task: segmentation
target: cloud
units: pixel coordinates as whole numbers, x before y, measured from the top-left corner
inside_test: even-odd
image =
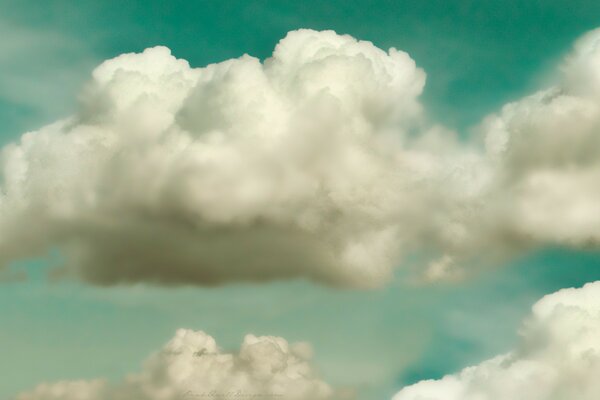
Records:
[[[578,289],[565,289],[543,298],[533,306],[532,314],[523,326],[519,346],[510,353],[493,358],[478,365],[467,368],[455,375],[448,375],[439,380],[426,380],[402,389],[392,400],[507,400],[520,399],[543,400],[564,400],[568,399],[589,400],[597,399],[600,392],[600,384],[597,378],[600,372],[600,280]]]
[[[4,262],[50,247],[59,247],[71,271],[88,281],[99,284],[134,282],[215,284],[228,281],[261,280],[302,276],[333,284],[375,286],[390,276],[396,253],[398,204],[415,207],[414,199],[405,197],[396,187],[417,184],[418,175],[409,170],[428,160],[413,161],[419,154],[407,154],[404,160],[391,144],[399,130],[408,129],[421,110],[416,100],[424,85],[424,74],[406,54],[392,49],[387,53],[366,42],[333,33],[304,30],[292,32],[276,46],[273,56],[264,63],[248,55],[195,70],[161,46],[136,54],[126,54],[99,65],[82,96],[82,110],[74,117],[22,136],[20,142],[4,148],[4,182],[0,208],[0,249]]]
[[[442,127],[428,124],[418,101],[426,76],[406,53],[392,49],[386,52],[369,43],[328,31],[290,31],[264,63],[248,55],[195,69],[163,47],[122,55],[99,66],[82,94],[81,108],[75,116],[27,134],[3,150],[3,182],[0,197],[0,265],[57,247],[66,263],[63,272],[100,285],[141,282],[165,285],[178,284],[212,285],[238,281],[261,281],[302,277],[331,285],[374,288],[388,281],[396,266],[409,264],[408,260],[422,260],[419,272],[426,279],[463,279],[470,268],[491,263],[535,247],[553,244],[579,247],[599,244],[600,192],[595,184],[600,176],[599,132],[600,122],[600,88],[597,65],[600,58],[600,30],[582,37],[562,67],[563,76],[553,87],[506,106],[483,121],[476,137],[462,138]]]
[[[215,340],[204,332],[179,329],[174,337],[159,351],[146,360],[141,372],[129,375],[117,383],[111,383],[101,379],[86,381],[66,381],[40,384],[32,390],[18,395],[15,400],[176,400],[204,398],[226,399],[233,398],[275,398],[285,400],[304,400],[349,399],[354,398],[352,392],[335,390],[318,378],[310,362],[313,352],[307,343],[290,344],[280,337],[246,335],[238,353],[225,352],[218,348]]]
[[[452,267],[467,267],[548,245],[556,245],[576,248],[597,247],[600,242],[600,191],[596,183],[600,177],[600,76],[597,66],[600,62],[600,30],[595,30],[581,38],[561,66],[561,76],[554,86],[504,106],[499,112],[486,117],[479,126],[477,134],[469,140],[473,143],[480,142],[484,166],[488,175],[480,190],[468,201],[454,204],[453,212],[445,216],[455,227],[454,241],[442,242],[438,247],[444,253],[433,272],[440,270],[440,263],[456,277],[457,271]]]
[[[600,191],[595,183],[600,175],[600,76],[597,66],[600,62],[600,29],[586,35],[576,43],[574,52],[567,58],[563,66],[564,80],[554,87],[505,106],[501,112],[485,121],[487,151],[497,170],[496,191],[499,195],[498,202],[507,201],[502,213],[513,230],[522,237],[527,237],[535,241],[572,245],[598,245],[600,238],[600,205]]]

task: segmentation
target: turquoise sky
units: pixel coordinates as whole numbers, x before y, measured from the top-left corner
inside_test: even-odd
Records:
[[[600,254],[547,249],[460,284],[421,287],[405,284],[399,279],[378,292],[336,291],[303,282],[234,286],[212,289],[187,288],[161,289],[146,287],[93,288],[74,282],[46,282],[40,272],[48,269],[48,261],[31,260],[14,267],[35,271],[34,280],[0,284],[0,399],[45,380],[105,377],[115,378],[136,369],[142,359],[169,338],[179,326],[206,330],[225,348],[237,347],[245,333],[280,335],[290,340],[305,340],[313,343],[319,368],[331,383],[360,384],[365,399],[387,398],[404,384],[424,378],[434,378],[508,349],[515,339],[516,327],[532,303],[543,294],[600,278]],[[94,66],[106,58],[160,44],[170,47],[175,55],[199,66],[248,53],[265,59],[285,32],[298,28],[331,29],[370,41],[383,48],[394,47],[407,51],[426,72],[428,81],[423,99],[432,119],[465,133],[485,115],[511,100],[542,86],[559,60],[578,36],[600,24],[600,1],[561,0],[557,1],[299,1],[54,1],[0,0],[0,144],[17,139],[21,133],[69,114],[76,103],[77,93]]]

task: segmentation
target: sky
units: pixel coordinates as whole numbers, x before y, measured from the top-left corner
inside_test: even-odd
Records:
[[[389,398],[407,384],[440,377],[509,350],[517,341],[517,329],[533,304],[543,295],[600,279],[600,252],[559,245],[541,245],[502,260],[502,268],[484,268],[467,280],[427,283],[413,282],[399,269],[385,285],[376,289],[334,288],[300,279],[255,283],[233,282],[223,286],[156,286],[142,281],[108,286],[46,277],[62,260],[60,252],[50,249],[49,256],[31,255],[12,264],[12,271],[30,271],[31,278],[8,280],[0,284],[0,352],[6,362],[0,363],[0,398],[10,397],[41,382],[102,377],[114,380],[138,369],[142,361],[183,327],[208,332],[226,350],[236,349],[246,333],[281,336],[290,341],[307,341],[314,347],[315,364],[326,381],[336,386],[358,386],[361,399]],[[600,3],[593,1],[334,1],[324,2],[170,1],[49,1],[45,2],[0,0],[0,144],[15,142],[22,134],[73,114],[94,68],[106,59],[160,45],[169,47],[173,55],[199,67],[248,54],[264,60],[287,32],[302,28],[333,31],[369,41],[383,50],[392,47],[406,51],[428,75],[421,99],[428,119],[457,132],[460,141],[477,128],[483,118],[508,103],[544,87],[555,79],[557,63],[568,53],[577,37],[598,26]]]

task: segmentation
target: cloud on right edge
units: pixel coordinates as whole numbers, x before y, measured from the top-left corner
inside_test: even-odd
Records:
[[[425,380],[404,388],[392,400],[513,400],[517,399],[538,400],[596,400],[600,392],[600,328],[600,280],[577,289],[564,289],[543,298],[533,306],[532,313],[523,325],[520,343],[514,351],[486,361],[476,366],[466,368],[457,374],[448,375],[439,380]]]

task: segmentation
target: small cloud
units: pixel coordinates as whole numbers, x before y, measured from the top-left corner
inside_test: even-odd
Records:
[[[130,375],[117,383],[111,384],[105,380],[69,381],[41,384],[32,390],[18,395],[15,400],[138,400],[231,399],[330,400],[355,399],[353,392],[347,389],[337,391],[318,378],[305,351],[299,351],[282,338],[269,336],[257,337],[253,335],[246,336],[238,353],[225,352],[218,348],[213,338],[203,332],[180,329],[173,338],[159,351],[146,360],[141,371]],[[304,348],[307,344],[299,344]]]

